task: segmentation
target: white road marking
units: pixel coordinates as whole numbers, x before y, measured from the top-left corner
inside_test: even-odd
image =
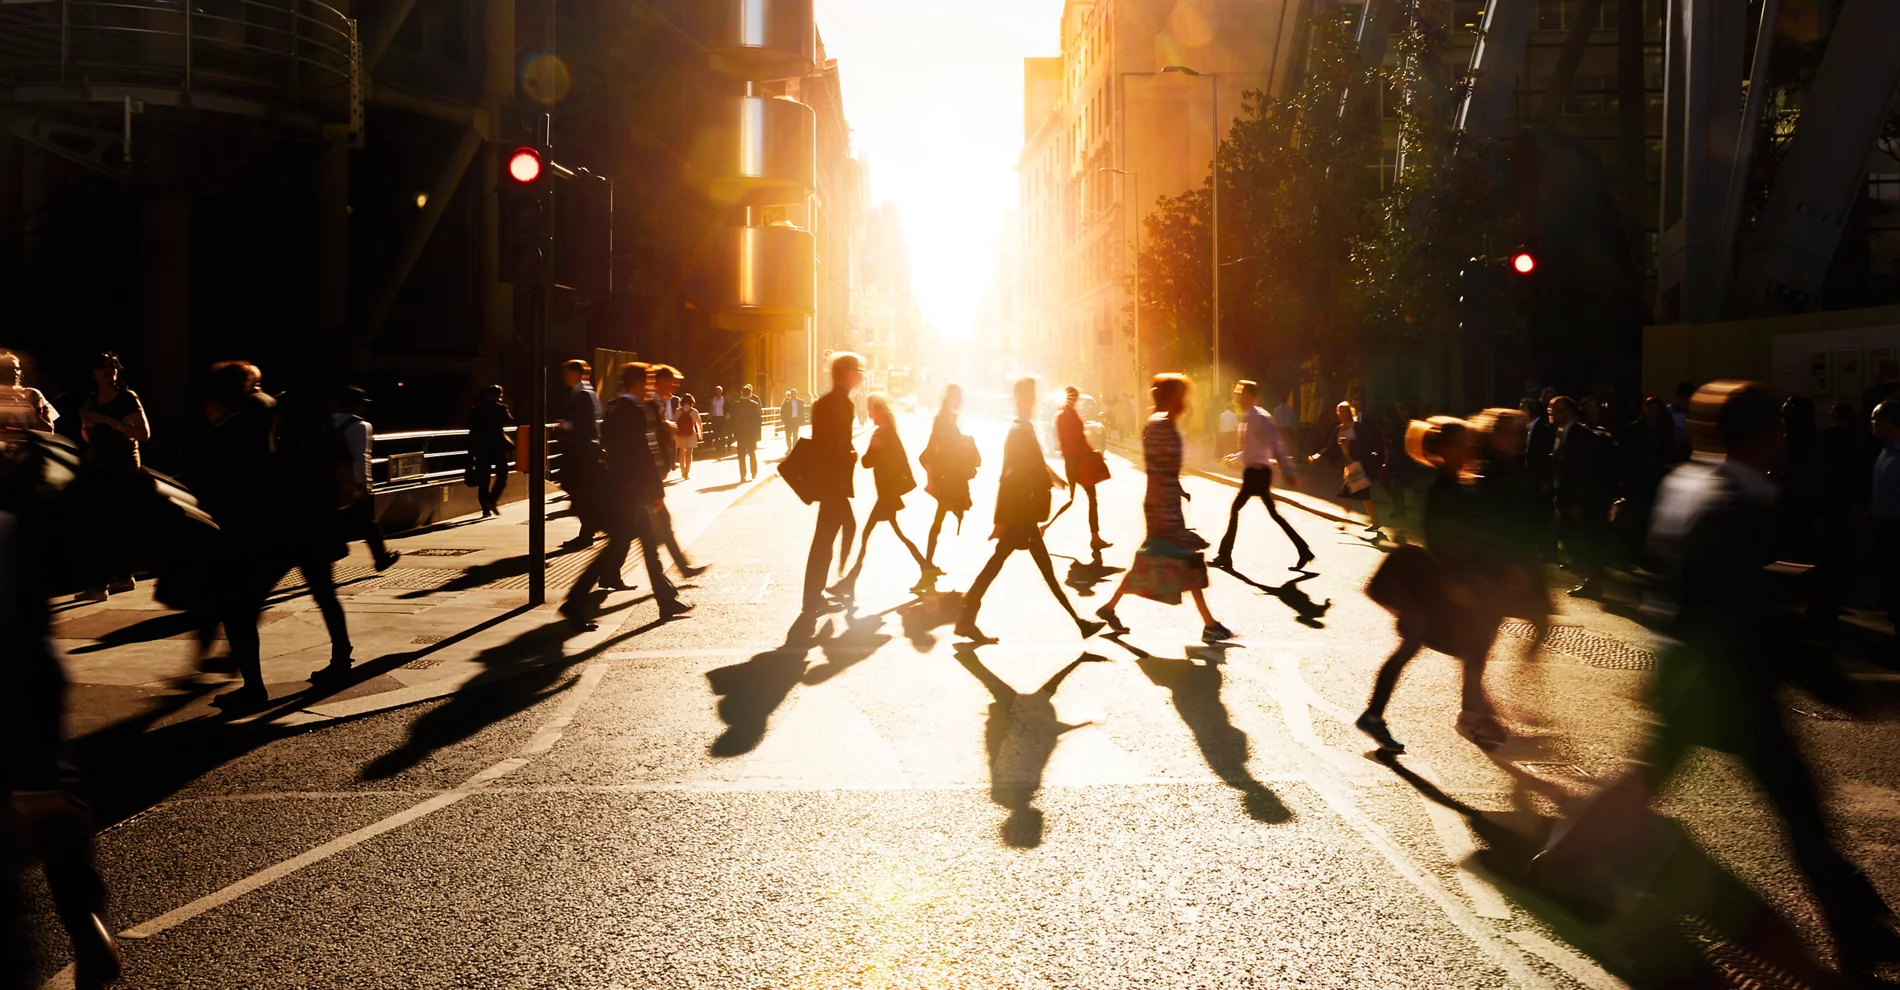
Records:
[[[1429,817],[1447,858],[1457,869],[1455,875],[1478,916],[1496,920],[1508,920],[1513,916],[1510,904],[1496,886],[1495,879],[1481,863],[1473,858],[1477,851],[1475,839],[1467,821],[1455,811],[1414,790],[1417,801]],[[1419,776],[1442,790],[1442,782],[1430,766],[1417,758],[1410,758],[1405,763]]]
[[[501,761],[477,773],[457,787],[310,850],[266,868],[214,892],[122,932],[120,937],[138,939],[157,935],[314,864],[464,800],[525,765],[552,748],[607,673],[608,667],[590,663],[582,672],[573,688],[565,694],[550,720],[540,727],[516,756]]]

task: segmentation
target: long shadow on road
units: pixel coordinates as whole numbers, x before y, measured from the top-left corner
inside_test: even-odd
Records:
[[[1108,658],[1086,652],[1059,670],[1035,691],[1021,694],[982,664],[973,645],[963,644],[954,649],[957,660],[987,688],[993,699],[985,722],[985,745],[990,767],[992,801],[1009,812],[999,830],[1004,843],[1015,848],[1035,848],[1042,843],[1045,816],[1033,803],[1060,736],[1089,723],[1067,724],[1058,720],[1052,700],[1062,681],[1085,662],[1108,662]]]
[[[720,758],[740,757],[757,749],[767,733],[771,716],[783,705],[796,685],[820,685],[869,657],[893,637],[880,632],[885,613],[861,615],[850,613],[841,618],[842,629],[829,616],[820,624],[818,615],[804,614],[791,627],[782,646],[753,656],[746,661],[711,670],[706,675],[712,693],[719,697],[716,710],[727,728],[707,747],[710,755]],[[826,660],[814,666],[808,659],[813,648],[822,651]]]
[[[1332,606],[1332,600],[1328,599],[1322,603],[1316,602],[1298,585],[1319,575],[1315,573],[1305,572],[1279,586],[1268,585],[1255,580],[1233,568],[1227,568],[1226,572],[1243,583],[1271,597],[1275,597],[1295,613],[1295,621],[1302,625],[1317,629],[1325,627],[1323,619]]]

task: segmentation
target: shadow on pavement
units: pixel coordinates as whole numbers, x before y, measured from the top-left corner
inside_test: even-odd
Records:
[[[916,651],[927,654],[935,648],[938,640],[935,630],[953,624],[961,614],[964,598],[962,592],[951,591],[942,593],[922,595],[891,610],[899,615],[904,633]]]
[[[1475,857],[1505,895],[1607,971],[1636,988],[1801,987],[1842,987],[1848,984],[1811,958],[1794,928],[1748,886],[1707,855],[1676,822],[1653,815],[1644,842],[1661,851],[1642,886],[1619,909],[1581,902],[1552,892],[1539,878],[1535,860],[1557,820],[1535,812],[1530,794],[1568,795],[1567,791],[1506,762],[1498,764],[1516,780],[1515,811],[1481,811],[1450,796],[1388,753],[1373,757],[1428,799],[1463,816],[1482,846]]]
[[[1325,628],[1323,619],[1333,604],[1330,598],[1322,603],[1315,602],[1299,585],[1318,576],[1315,572],[1304,572],[1280,586],[1272,586],[1257,581],[1237,570],[1229,568],[1226,572],[1243,583],[1279,600],[1295,613],[1295,622],[1316,629]]]
[[[1121,573],[1123,569],[1104,565],[1100,553],[1096,552],[1088,562],[1077,558],[1070,558],[1071,562],[1064,582],[1066,586],[1074,590],[1078,597],[1092,597],[1099,586],[1115,574]]]
[[[973,645],[957,645],[954,655],[993,695],[985,726],[985,744],[990,766],[992,801],[1009,812],[999,830],[1004,843],[1014,848],[1035,848],[1041,844],[1044,830],[1044,814],[1032,804],[1042,784],[1043,775],[1061,734],[1090,723],[1065,724],[1057,719],[1052,698],[1063,680],[1085,662],[1109,662],[1106,657],[1086,652],[1059,670],[1034,692],[1021,694],[982,664]]]
[[[784,646],[756,655],[746,661],[710,670],[706,676],[712,691],[718,697],[717,712],[727,727],[708,747],[710,755],[720,758],[737,757],[753,751],[762,742],[771,715],[783,704],[794,686],[802,680],[809,666],[807,656],[817,641],[817,615],[801,614],[788,631]],[[827,631],[831,620],[825,619]]]

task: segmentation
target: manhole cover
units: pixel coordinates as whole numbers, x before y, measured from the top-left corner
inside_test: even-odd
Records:
[[[456,557],[479,552],[474,548],[424,548],[404,551],[405,555],[420,557]]]
[[[412,638],[411,643],[415,645],[432,645],[440,642],[449,637],[439,634],[424,634]]]
[[[1554,625],[1549,630],[1542,646],[1549,651],[1566,655],[1596,667],[1623,670],[1649,670],[1655,666],[1656,653],[1609,637],[1586,632],[1578,626]],[[1502,624],[1499,631],[1512,637],[1526,640],[1535,638],[1535,629],[1529,622],[1511,621]]]

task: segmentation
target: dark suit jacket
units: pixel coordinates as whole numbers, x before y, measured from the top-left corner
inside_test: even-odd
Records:
[[[1532,421],[1527,440],[1525,464],[1534,485],[1548,484],[1551,480],[1551,461],[1556,432],[1555,426],[1546,415],[1540,415]]]
[[[762,407],[757,397],[747,398],[742,396],[732,401],[728,407],[728,415],[733,433],[739,441],[756,444],[762,435]]]
[[[850,497],[854,495],[853,477],[856,467],[856,452],[851,441],[855,419],[853,403],[847,393],[833,390],[813,402],[810,407],[811,436],[809,442],[815,445],[814,455],[820,457],[824,472],[821,498]]]
[[[602,441],[608,460],[608,479],[612,489],[611,498],[617,511],[650,504],[660,499],[663,491],[662,480],[648,444],[648,421],[644,403],[620,397],[610,403],[601,426]]]
[[[1608,441],[1580,421],[1573,421],[1563,432],[1562,441],[1552,456],[1552,477],[1560,497],[1572,501],[1600,499],[1608,494],[1605,484],[1605,459],[1609,454]]]
[[[1033,426],[1027,420],[1017,419],[1006,439],[994,519],[996,524],[1007,527],[1036,526],[1047,520],[1050,513],[1052,498],[1050,492],[1053,483]]]

